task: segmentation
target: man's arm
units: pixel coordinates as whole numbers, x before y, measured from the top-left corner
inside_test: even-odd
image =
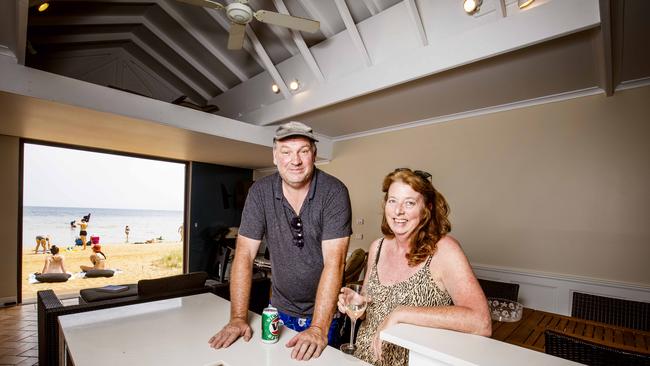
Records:
[[[238,234],[234,259],[232,265],[230,283],[230,290],[231,312],[230,322],[220,331],[209,339],[209,344],[214,348],[224,348],[229,346],[243,335],[245,341],[249,341],[252,335],[252,331],[248,323],[248,311],[252,278],[252,266],[261,241],[248,238]]]
[[[314,311],[310,327],[306,330],[293,337],[286,345],[288,347],[294,347],[291,357],[300,360],[308,360],[312,358],[319,357],[324,348],[327,346],[327,338],[330,325],[336,306],[337,297],[340,289],[346,255],[349,243],[349,237],[328,240],[322,242],[323,259],[324,265],[319,282],[315,303]]]

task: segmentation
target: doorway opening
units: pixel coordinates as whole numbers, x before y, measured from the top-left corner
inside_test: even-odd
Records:
[[[141,279],[157,278],[182,273],[184,268],[184,234],[186,163],[160,160],[25,142],[23,148],[22,226],[20,295],[23,303],[34,302],[38,290],[53,289],[59,298],[77,297],[80,289],[109,285],[135,283]],[[104,276],[91,277],[90,273]],[[50,282],[53,278],[63,282]]]

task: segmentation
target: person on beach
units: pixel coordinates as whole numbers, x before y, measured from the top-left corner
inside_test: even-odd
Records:
[[[41,273],[45,274],[46,273],[66,273],[64,266],[64,256],[57,254],[59,253],[59,249],[56,245],[52,245],[50,249],[51,254],[46,257],[45,261],[44,266]]]
[[[316,139],[311,128],[299,122],[288,122],[278,127],[273,143],[273,160],[278,169],[277,173],[260,179],[251,186],[244,207],[236,243],[235,255],[232,266],[230,291],[231,305],[231,321],[207,341],[214,348],[228,347],[240,337],[249,342],[253,332],[248,322],[248,308],[250,296],[253,263],[263,237],[270,252],[273,273],[271,305],[278,309],[280,318],[284,325],[300,332],[285,345],[292,348],[291,359],[308,360],[319,356],[328,343],[334,344],[339,340],[335,337],[338,319],[334,319],[337,295],[342,281],[345,258],[351,233],[351,208],[348,191],[344,184],[336,178],[315,168],[314,164],[317,153]]]
[[[88,224],[90,217],[90,213],[86,216],[84,216],[78,224],[80,228],[80,231],[79,236],[82,242],[82,249],[85,250],[87,245],[87,230]]]
[[[84,265],[81,265],[80,268],[82,272],[86,272],[93,269],[105,269],[106,267],[105,263],[107,258],[105,254],[101,250],[101,244],[96,244],[92,246],[93,254],[90,255],[90,260],[93,265],[92,267]]]
[[[50,240],[49,236],[45,235],[37,235],[35,239],[36,239],[36,243],[35,254],[37,254],[40,247],[42,246],[44,255],[49,249],[50,251]]]
[[[363,360],[377,366],[406,366],[409,359],[408,350],[381,340],[379,333],[394,324],[403,323],[446,329],[486,336],[491,335],[491,320],[485,296],[458,241],[450,236],[449,207],[441,193],[435,189],[430,180],[431,174],[422,171],[400,168],[388,174],[384,179],[382,187],[384,194],[383,206],[384,212],[381,228],[384,237],[376,240],[370,246],[364,285],[370,300],[365,311],[365,319],[360,327],[354,355]],[[350,289],[342,288],[339,296],[338,309],[345,314],[344,298],[349,295]]]
[[[129,241],[129,237],[130,229],[128,225],[126,225],[125,229],[126,241],[124,242],[128,243]]]

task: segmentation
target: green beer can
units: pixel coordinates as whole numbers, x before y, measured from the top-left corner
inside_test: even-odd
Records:
[[[272,306],[268,306],[263,310],[262,317],[262,341],[269,344],[278,342],[279,337],[279,329],[280,325],[279,320],[278,310]]]

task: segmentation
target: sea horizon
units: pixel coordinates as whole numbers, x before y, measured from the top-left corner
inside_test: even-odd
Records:
[[[35,248],[35,236],[40,235],[49,236],[52,244],[63,247],[74,245],[76,239],[79,235],[80,227],[71,228],[71,221],[80,221],[82,217],[90,213],[91,215],[87,231],[87,241],[92,236],[98,236],[101,243],[117,244],[126,242],[125,228],[126,224],[130,227],[129,243],[141,242],[161,237],[165,241],[179,241],[181,237],[178,231],[183,222],[183,210],[144,209],[122,208],[65,207],[49,206],[23,206],[23,248]]]

